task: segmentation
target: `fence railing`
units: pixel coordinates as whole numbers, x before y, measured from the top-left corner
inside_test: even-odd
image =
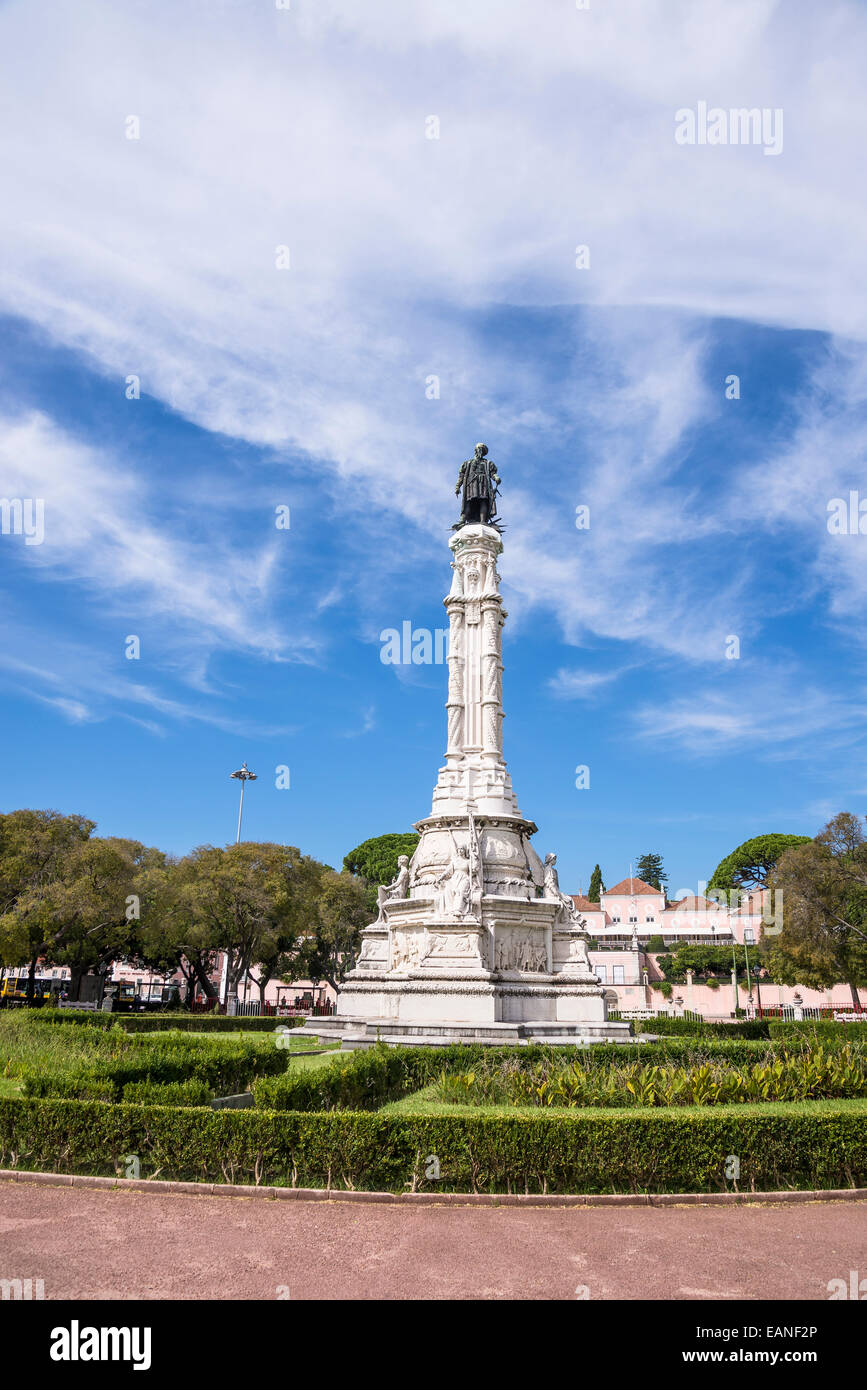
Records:
[[[786,1021],[809,1020],[831,1020],[849,1018],[867,1021],[867,1011],[863,1006],[846,1008],[836,1005],[804,1006],[782,1005],[784,1006],[763,1007],[755,1010],[756,1017],[781,1019]]]
[[[637,1008],[636,1009],[616,1010],[608,1010],[608,1019],[615,1021],[634,1021],[649,1020],[657,1018],[667,1018],[680,1017],[698,1022],[703,1021],[703,1016],[695,1011],[685,1009],[679,1012],[673,1009],[661,1009]]]
[[[334,1005],[328,1001],[316,1003],[306,1003],[302,1000],[289,1002],[288,998],[285,1002],[279,1004],[271,1003],[262,1004],[258,1001],[237,1001],[236,1016],[249,1017],[262,1017],[311,1016],[315,1017],[330,1016],[334,1011]]]

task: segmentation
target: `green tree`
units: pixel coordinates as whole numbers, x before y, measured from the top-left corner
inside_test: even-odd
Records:
[[[362,929],[370,920],[369,895],[364,883],[349,872],[336,873],[332,870],[324,870],[310,931],[305,941],[302,957],[309,978],[313,981],[323,978],[336,990],[353,965],[359,950]]]
[[[225,847],[201,846],[179,863],[178,923],[186,936],[193,927],[192,949],[212,957],[220,950],[227,955],[227,993],[236,994],[239,981],[255,966],[260,966],[260,989],[264,988],[279,957],[300,945],[300,937],[306,928],[302,913],[307,901],[297,889],[306,872],[299,849],[267,842],[245,842]],[[176,944],[186,955],[187,945],[179,940]]]
[[[605,891],[605,886],[602,879],[600,865],[597,863],[594,868],[591,877],[587,897],[590,902],[600,903],[601,898],[601,893]]]
[[[742,843],[719,863],[708,885],[708,890],[718,889],[728,892],[734,889],[767,887],[781,855],[795,846],[811,843],[810,837],[787,834],[767,834],[752,838]]]
[[[112,960],[136,955],[137,949],[139,903],[134,890],[139,870],[156,851],[148,850],[138,842],[124,839],[94,837],[73,842],[62,859],[62,873],[19,894],[13,907],[0,920],[0,937],[18,934],[23,945],[26,940],[32,960],[42,957],[56,965],[69,966],[71,976],[70,995],[77,999],[81,979],[86,973],[106,971]]]
[[[36,906],[38,898],[66,873],[68,860],[75,847],[90,838],[96,823],[78,815],[64,815],[57,811],[22,809],[0,815],[0,962],[8,966],[29,965],[28,998],[32,1002],[37,961],[47,952],[48,945]]]
[[[317,918],[318,904],[323,888],[323,878],[333,871],[309,856],[300,855],[287,872],[284,898],[281,909],[269,931],[264,935],[255,970],[249,969],[250,977],[259,989],[260,1002],[264,1003],[267,985],[272,978],[289,984],[307,973],[306,952]]]
[[[661,892],[668,880],[668,876],[663,867],[663,860],[660,854],[652,853],[647,853],[640,856],[637,861],[635,871],[635,876]]]
[[[217,1000],[218,990],[212,979],[218,959],[217,933],[213,923],[203,921],[197,909],[196,878],[197,865],[192,856],[180,859],[163,856],[161,862],[150,864],[139,876],[137,887],[141,900],[140,955],[142,963],[156,972],[165,974],[180,972],[186,981],[187,1003],[192,1003],[197,985],[212,1000]]]
[[[376,886],[391,882],[396,875],[399,855],[412,856],[419,842],[418,832],[384,834],[364,841],[344,857],[343,866],[348,872],[366,880],[368,884]]]
[[[781,855],[773,877],[773,887],[783,895],[783,928],[780,937],[765,937],[761,946],[771,977],[779,982],[823,988],[842,980],[849,985],[855,1005],[859,1003],[857,987],[867,985],[867,841],[861,819],[847,812],[834,816],[814,840],[794,844]]]

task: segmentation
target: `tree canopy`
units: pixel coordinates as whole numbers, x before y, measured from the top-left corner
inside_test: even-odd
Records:
[[[344,870],[355,876],[364,888],[366,908],[369,920],[377,913],[377,886],[392,882],[398,871],[398,858],[402,855],[413,856],[419,841],[418,832],[387,833],[367,840],[345,855],[343,863]]]
[[[635,876],[644,882],[661,891],[668,880],[668,874],[664,871],[662,855],[654,853],[646,853],[638,857],[635,868]]]
[[[858,1001],[857,987],[867,985],[867,840],[862,819],[845,812],[834,817],[815,838],[789,847],[780,857],[773,878],[773,888],[783,896],[783,928],[780,937],[766,936],[763,940],[763,950],[771,977],[781,983],[823,988],[842,980],[850,985],[854,1003]]]
[[[597,862],[592,872],[587,896],[589,901],[599,903],[601,898],[601,894],[605,888],[602,878],[600,866]]]
[[[786,851],[796,846],[811,843],[809,836],[776,833],[757,836],[742,843],[719,863],[708,884],[708,890],[715,889],[727,891],[734,889],[767,887],[780,858]]]
[[[29,965],[30,980],[28,992],[31,997],[37,961],[44,956],[54,964],[70,967],[74,991],[82,974],[103,968],[113,959],[133,953],[136,949],[137,909],[134,905],[135,883],[141,868],[160,854],[132,840],[94,837],[95,823],[79,815],[66,816],[54,811],[21,810],[0,816],[0,957],[5,965]]]
[[[273,976],[299,978],[293,971],[308,934],[312,931],[326,866],[302,854],[297,848],[268,842],[243,842],[225,847],[203,846],[181,859],[153,870],[141,883],[144,895],[142,951],[148,963],[160,968],[179,968],[212,996],[216,992],[210,978],[219,951],[227,954],[228,993],[235,993],[241,980],[249,974],[262,993]]]
[[[337,873],[332,870],[324,870],[309,933],[305,941],[302,956],[307,974],[313,982],[323,977],[335,990],[353,966],[359,949],[362,929],[370,920],[369,894],[363,882],[348,872]]]
[[[391,882],[396,877],[399,856],[404,854],[411,857],[419,843],[419,835],[415,831],[383,834],[364,841],[344,857],[343,866],[348,872],[366,880],[368,884],[379,885]]]

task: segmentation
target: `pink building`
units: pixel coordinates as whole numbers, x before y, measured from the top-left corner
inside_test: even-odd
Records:
[[[637,878],[625,880],[602,892],[600,903],[591,903],[585,896],[573,895],[573,900],[586,921],[589,935],[603,944],[628,947],[635,935],[640,945],[646,946],[652,937],[661,937],[667,947],[678,943],[707,944],[756,943],[762,935],[763,912],[769,925],[774,923],[771,895],[764,889],[748,894],[726,894],[714,892],[708,897],[690,895],[674,902],[668,901],[663,892]]]
[[[657,987],[663,977],[649,942],[661,938],[666,953],[683,943],[734,947],[739,967],[743,963],[745,946],[752,969],[759,960],[749,949],[759,942],[765,930],[781,928],[781,913],[769,890],[730,894],[688,895],[676,901],[668,901],[663,893],[641,879],[625,879],[602,893],[598,905],[583,896],[572,895],[595,945],[590,952],[591,963],[608,991],[609,1007],[624,1012],[662,1011],[675,1015],[691,1011],[706,1017],[729,1018],[737,1009],[802,1012],[820,1009],[844,1014],[853,1010],[854,1002],[849,985],[839,984],[824,990],[773,984],[766,976],[750,987],[740,980],[735,991],[730,980],[720,980],[715,986],[688,979],[684,985],[674,985],[667,999]],[[867,1009],[867,990],[860,990],[859,1003]]]

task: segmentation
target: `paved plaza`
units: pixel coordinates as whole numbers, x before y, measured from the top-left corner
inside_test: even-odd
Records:
[[[5,1267],[44,1281],[46,1299],[448,1299],[828,1299],[828,1282],[857,1269],[867,1274],[867,1202],[837,1202],[738,1207],[598,1208],[430,1206],[411,1207],[374,1203],[286,1201],[44,1186],[0,1181],[0,1246]]]

